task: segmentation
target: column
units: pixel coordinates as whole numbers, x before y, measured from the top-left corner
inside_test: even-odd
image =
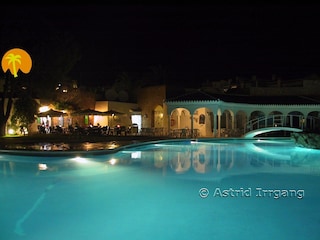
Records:
[[[220,139],[221,135],[221,114],[218,113],[218,136]]]

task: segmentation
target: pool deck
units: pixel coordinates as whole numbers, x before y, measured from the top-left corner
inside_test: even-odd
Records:
[[[38,134],[29,136],[0,137],[0,153],[5,154],[17,155],[56,156],[81,154],[82,155],[92,155],[113,153],[119,151],[119,150],[146,144],[151,142],[168,141],[179,141],[192,140],[192,138],[177,138],[166,136],[143,136],[139,135],[135,136],[88,136],[80,135],[82,136],[54,134]],[[233,138],[197,138],[197,141],[209,141],[216,140],[221,141],[230,140]],[[283,139],[291,139],[287,137],[277,137],[278,140]],[[250,138],[239,138],[245,140],[250,140]]]
[[[165,136],[143,136],[139,135],[135,136],[113,136],[95,135],[89,136],[91,135],[72,135],[64,134],[66,135],[60,134],[34,134],[36,135],[20,136],[10,136],[0,137],[0,146],[11,144],[28,144],[44,142],[57,143],[62,143],[60,142],[69,143],[84,143],[88,142],[92,143],[103,142],[109,142],[114,141],[125,144],[127,143],[139,141],[140,142],[159,140],[173,139],[171,137]]]
[[[35,134],[37,135],[25,136],[8,136],[0,138],[0,152],[5,154],[26,155],[49,155],[54,156],[58,155],[73,154],[81,152],[84,154],[102,154],[114,152],[131,145],[143,144],[149,142],[165,140],[176,139],[171,137],[163,136],[99,136],[91,135],[93,136],[77,135],[45,134]],[[54,147],[50,150],[36,150],[30,146],[43,145],[50,145]],[[71,148],[67,148],[64,150],[54,150],[55,147],[60,145],[72,146]],[[83,146],[88,146],[90,143],[90,151]],[[111,148],[107,147],[108,145],[112,145]]]

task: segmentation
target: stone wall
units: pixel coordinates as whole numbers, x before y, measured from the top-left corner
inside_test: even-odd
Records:
[[[291,134],[291,138],[295,141],[296,145],[300,147],[316,149],[320,149],[320,134],[312,133],[307,133],[304,132],[300,133],[293,133]]]

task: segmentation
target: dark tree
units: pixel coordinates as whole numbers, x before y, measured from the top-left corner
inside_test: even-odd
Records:
[[[27,127],[34,122],[36,118],[35,116],[38,112],[39,105],[29,94],[25,94],[20,98],[19,98],[14,101],[14,110],[11,118],[11,122],[13,125]]]
[[[0,136],[4,136],[6,133],[6,124],[10,116],[11,111],[13,103],[13,92],[14,87],[13,80],[10,79],[14,77],[7,74],[6,75],[4,79],[3,88],[3,89],[0,101],[0,109],[1,107],[2,111],[0,111]]]

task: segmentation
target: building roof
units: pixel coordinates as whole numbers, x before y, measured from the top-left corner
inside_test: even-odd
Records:
[[[169,97],[165,100],[168,101],[201,101],[214,100],[216,101],[220,99],[216,97],[212,94],[210,94],[200,90],[201,89],[195,89],[197,90],[190,91],[183,93],[180,95]]]
[[[244,103],[253,104],[284,104],[288,105],[299,104],[320,104],[320,101],[312,98],[301,96],[252,96],[222,95],[223,96],[219,97],[221,101],[228,102]]]
[[[197,90],[190,91],[180,95],[167,98],[165,102],[178,101],[205,101],[216,100],[214,101],[220,100],[226,102],[240,103],[255,104],[285,104],[289,105],[298,104],[320,104],[320,100],[319,96],[317,97],[295,96],[253,96],[245,95],[223,94],[218,94],[208,93],[200,89],[195,89]]]

